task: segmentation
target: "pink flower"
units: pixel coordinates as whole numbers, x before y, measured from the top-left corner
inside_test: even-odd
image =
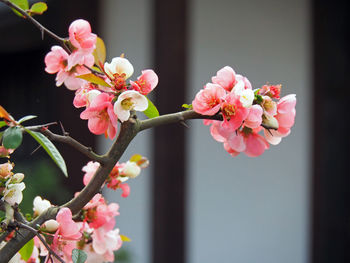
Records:
[[[114,260],[114,255],[113,251],[117,250],[121,247],[122,243],[122,242],[121,238],[119,234],[119,229],[110,230],[110,229],[102,227],[99,228],[94,230],[93,234],[92,235],[92,244],[93,248],[96,253],[104,256],[104,260],[109,262],[113,262]]]
[[[83,180],[84,185],[87,185],[97,170],[100,166],[100,163],[96,162],[89,161],[82,169],[85,173]]]
[[[46,66],[45,71],[49,73],[49,74],[53,74],[57,73],[56,80],[56,86],[60,86],[64,83],[67,88],[71,90],[76,90],[80,88],[86,82],[82,79],[76,78],[77,75],[86,74],[90,72],[89,70],[82,66],[77,66],[69,70],[67,66],[68,64],[68,60],[69,56],[67,52],[63,48],[59,46],[53,46],[50,51],[45,57],[45,62]]]
[[[82,87],[77,90],[76,90],[74,99],[73,101],[73,105],[77,108],[85,107],[88,106],[88,96],[87,96],[89,91],[94,90],[94,88],[91,84],[86,82]]]
[[[91,32],[91,28],[89,22],[86,21],[82,19],[78,19],[78,20],[73,21],[69,27],[69,39],[73,46],[77,48],[78,49],[89,50],[94,51],[95,47],[97,36]]]
[[[244,125],[252,129],[257,128],[261,125],[262,121],[263,110],[260,105],[254,105],[249,109],[249,113],[247,117],[244,121]]]
[[[249,112],[249,110],[243,106],[240,100],[240,96],[238,96],[233,93],[229,93],[225,98],[225,100],[221,105],[221,109],[224,119],[223,127],[230,129],[232,132],[239,128],[242,125],[243,121],[247,116]]]
[[[76,64],[82,65],[86,65],[90,67],[94,64],[94,58],[92,53],[95,48],[96,41],[97,37],[95,34],[91,33],[91,29],[90,24],[86,21],[82,19],[78,19],[71,23],[69,30],[69,39],[73,46],[76,48],[68,58],[68,70],[72,69]]]
[[[158,77],[156,73],[152,70],[150,69],[146,69],[148,70],[143,70],[141,76],[138,77],[137,81],[130,81],[131,84],[133,89],[139,92],[144,95],[146,95],[152,91],[157,85],[158,83]]]
[[[265,138],[258,134],[254,132],[247,134],[245,140],[246,147],[245,151],[244,151],[247,156],[252,157],[256,157],[264,153],[265,150],[269,148],[269,145]]]
[[[85,109],[80,115],[81,119],[88,119],[88,127],[91,132],[98,135],[105,133],[111,139],[115,138],[118,123],[118,119],[113,110],[112,100],[114,97],[113,95],[109,95],[106,93],[101,93],[92,100],[88,108]]]
[[[268,96],[272,98],[279,99],[280,97],[280,92],[282,87],[279,83],[279,85],[265,85],[259,90],[258,94],[260,95],[264,95]]]
[[[122,192],[121,196],[125,198],[129,196],[130,192],[130,186],[126,183],[122,183],[124,184],[120,184],[119,187],[121,188]]]
[[[268,130],[270,131],[265,130],[264,133],[266,140],[270,143],[274,145],[276,145],[280,143],[282,137],[289,135],[291,127],[294,125],[296,110],[295,112],[296,99],[296,95],[294,94],[290,94],[280,99],[280,100],[277,104],[277,114],[273,117],[275,117],[278,123],[278,130]]]
[[[58,235],[65,239],[65,238],[71,240],[78,240],[81,236],[80,229],[80,225],[76,223],[72,220],[72,214],[69,208],[64,208],[59,209],[60,210],[56,216],[56,220],[59,224],[59,226],[57,230]]]
[[[215,84],[207,83],[204,89],[200,90],[197,94],[195,98],[192,103],[194,111],[203,115],[207,115],[211,116],[217,114],[220,109],[222,101],[226,94],[226,93],[225,89],[220,86],[221,85]]]
[[[234,71],[231,67],[227,66],[223,67],[225,68],[220,69],[215,77],[212,77],[212,82],[215,84],[217,84],[224,88],[226,90],[230,92],[236,83],[236,75]]]

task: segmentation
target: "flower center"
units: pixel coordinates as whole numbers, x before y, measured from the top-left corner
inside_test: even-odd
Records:
[[[222,110],[222,113],[226,116],[227,120],[230,120],[231,116],[234,116],[236,112],[236,108],[238,108],[234,105],[233,105],[228,104],[224,106]]]
[[[132,110],[134,105],[134,104],[131,98],[127,98],[125,99],[121,102],[122,109],[123,108],[125,110]]]

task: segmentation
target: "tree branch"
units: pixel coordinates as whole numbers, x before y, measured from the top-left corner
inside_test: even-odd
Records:
[[[26,12],[15,4],[11,2],[8,0],[0,0],[0,2],[2,2],[11,8],[15,9],[17,11],[25,17],[30,22],[36,26],[40,31],[45,33],[56,40],[62,44],[66,51],[70,53],[71,52],[67,46],[66,45],[66,39],[60,37],[45,27],[32,17]]]
[[[44,135],[48,137],[51,141],[55,141],[70,145],[72,147],[88,157],[90,159],[101,163],[105,162],[106,158],[104,155],[99,155],[92,151],[91,147],[89,147],[85,146],[79,142],[68,135],[59,135],[52,132],[41,125],[37,126],[33,126],[27,127],[24,128],[34,131],[40,132]]]
[[[180,122],[191,119],[204,119],[219,120],[223,120],[222,116],[221,114],[217,114],[213,116],[202,115],[198,113],[193,110],[187,110],[185,111],[178,112],[176,113],[168,114],[157,117],[150,119],[148,119],[141,121],[140,131],[158,126],[163,125]]]
[[[100,167],[90,181],[77,196],[67,203],[60,207],[52,207],[48,209],[38,217],[32,221],[27,226],[34,228],[38,225],[42,225],[46,221],[50,219],[55,219],[56,215],[61,207],[68,207],[74,215],[81,210],[93,197],[98,192],[116,163],[119,160],[129,144],[140,130],[140,123],[136,118],[132,117],[126,122],[122,123],[120,132],[117,139],[113,144],[108,152],[104,157],[104,162],[102,162]],[[22,247],[31,239],[36,235],[34,233],[25,228],[21,228],[18,235],[10,240],[0,251],[0,263],[4,263],[9,261],[21,247]]]

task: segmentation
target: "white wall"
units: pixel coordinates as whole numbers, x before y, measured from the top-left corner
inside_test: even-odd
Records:
[[[101,22],[102,36],[106,44],[108,61],[112,58],[124,53],[134,67],[134,72],[133,79],[140,75],[142,69],[152,68],[151,62],[152,54],[150,53],[151,47],[151,24],[150,26],[151,9],[150,0],[119,1],[113,0],[104,0],[101,12]],[[120,203],[120,215],[116,220],[122,234],[126,235],[132,239],[132,242],[123,244],[123,248],[130,252],[132,263],[145,263],[150,262],[151,236],[151,230],[150,213],[151,205],[150,186],[152,163],[149,168],[145,169],[139,177],[134,180],[129,180],[128,182],[131,188],[131,193],[129,197],[125,199],[120,196],[120,191],[106,191],[108,200]],[[151,151],[152,141],[150,132],[146,131],[137,136],[121,159],[121,163],[127,161],[133,154],[138,153],[151,158]],[[105,149],[109,146],[109,142],[101,136],[101,150]]]
[[[231,65],[237,72],[246,75],[256,89],[267,82],[283,85],[283,94],[297,93],[297,110],[296,123],[290,136],[286,138],[277,146],[273,146],[259,158],[250,158],[243,155],[233,158],[226,153],[221,145],[211,138],[208,128],[199,121],[191,123],[191,133],[188,148],[190,155],[189,179],[188,236],[188,262],[195,263],[209,262],[268,263],[304,263],[308,261],[309,182],[310,158],[310,113],[311,107],[310,89],[310,14],[308,1],[298,0],[291,1],[283,0],[236,0],[232,1],[192,0],[190,15],[190,75],[188,102],[192,100],[198,90],[215,75],[217,70],[226,65]]]

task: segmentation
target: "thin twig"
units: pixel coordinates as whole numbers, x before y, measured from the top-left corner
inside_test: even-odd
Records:
[[[88,157],[90,159],[101,163],[105,162],[105,156],[96,154],[96,153],[92,151],[91,147],[84,146],[84,145],[79,142],[68,135],[60,135],[56,134],[45,128],[44,129],[42,124],[38,126],[32,126],[24,127],[27,129],[33,131],[41,132],[43,135],[47,136],[50,140],[59,142],[67,144],[71,146]],[[67,134],[66,132],[63,133]]]
[[[18,227],[21,227],[25,229],[26,229],[36,235],[44,245],[50,253],[56,257],[60,262],[65,263],[65,261],[58,255],[53,251],[47,243],[45,239],[40,235],[39,231],[35,229],[28,225],[24,224],[20,222],[16,222],[16,225],[17,223]]]
[[[15,4],[11,2],[8,0],[0,0],[0,2],[2,2],[7,5],[11,8],[15,9],[17,11],[27,19],[28,19],[28,21],[35,25],[41,32],[44,32],[62,44],[67,52],[70,53],[72,53],[71,52],[67,46],[65,44],[66,39],[60,37],[45,27],[36,20],[26,12]]]

